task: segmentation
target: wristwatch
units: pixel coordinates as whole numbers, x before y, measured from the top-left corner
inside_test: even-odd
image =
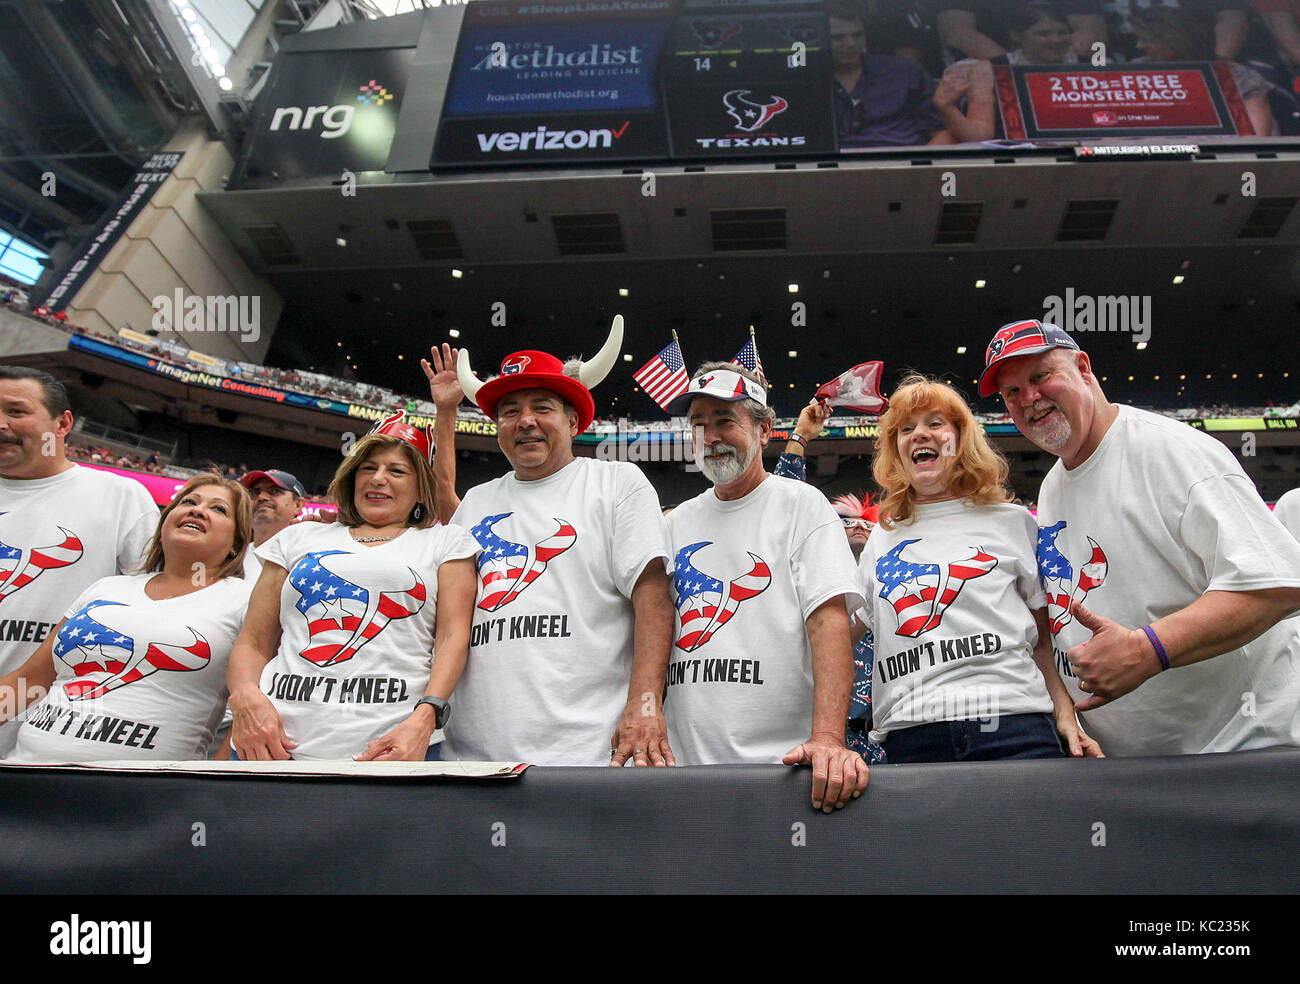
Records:
[[[425,704],[432,706],[435,712],[435,729],[442,729],[450,718],[451,708],[450,702],[438,697],[427,696],[418,700],[415,707]]]

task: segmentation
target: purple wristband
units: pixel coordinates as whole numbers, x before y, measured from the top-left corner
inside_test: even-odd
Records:
[[[1170,669],[1168,657],[1164,648],[1152,627],[1149,625],[1142,628],[1150,641],[1161,664],[1162,671]]]

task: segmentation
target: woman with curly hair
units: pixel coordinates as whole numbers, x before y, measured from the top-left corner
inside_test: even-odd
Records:
[[[1080,729],[1071,700],[1056,668],[1036,555],[1037,525],[1029,511],[1008,501],[1006,460],[990,445],[961,395],[949,385],[912,374],[897,388],[881,421],[872,473],[885,494],[878,506],[879,524],[863,551],[858,574],[867,603],[865,623],[875,634],[872,739],[883,744],[889,763],[1100,756],[1100,748]]]

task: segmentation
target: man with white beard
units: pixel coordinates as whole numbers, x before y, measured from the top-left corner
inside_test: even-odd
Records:
[[[811,764],[813,768],[812,806],[825,812],[842,807],[866,787],[868,775],[866,761],[845,746],[845,724],[854,674],[848,612],[861,603],[855,584],[853,559],[838,516],[818,491],[800,482],[767,474],[760,451],[769,438],[774,415],[766,400],[766,383],[734,362],[701,365],[687,391],[667,408],[673,416],[688,414],[695,437],[695,462],[714,487],[676,508],[668,517],[676,563],[673,585],[676,620],[666,704],[670,741],[680,764],[757,763]]]

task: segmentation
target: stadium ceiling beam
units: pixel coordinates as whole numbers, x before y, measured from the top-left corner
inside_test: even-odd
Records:
[[[115,152],[129,167],[137,167],[148,149],[139,146],[132,133],[132,129],[123,117],[112,95],[103,87],[97,74],[93,71],[51,11],[41,4],[19,6],[17,10],[50,65],[63,82],[69,95],[81,109],[106,146]]]
[[[183,74],[192,95],[205,116],[211,130],[223,139],[231,127],[230,120],[220,106],[222,94],[215,81],[201,65],[195,55],[191,37],[167,0],[139,0],[139,5],[147,9],[158,29],[162,34],[174,63]]]
[[[86,225],[82,217],[59,204],[51,197],[42,196],[27,185],[0,169],[0,199],[7,201],[38,217],[46,224],[81,231]]]

